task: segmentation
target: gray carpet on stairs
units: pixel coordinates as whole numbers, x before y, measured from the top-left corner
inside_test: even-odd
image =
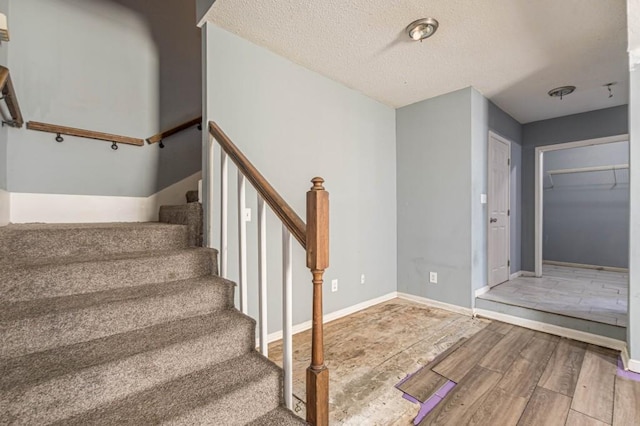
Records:
[[[186,226],[155,223],[114,224],[12,225],[0,229],[0,424],[31,425],[144,425],[148,424],[203,425],[296,425],[304,422],[282,406],[282,370],[255,351],[255,321],[235,310],[233,303],[235,284],[217,276],[217,251],[193,246],[193,230]]]

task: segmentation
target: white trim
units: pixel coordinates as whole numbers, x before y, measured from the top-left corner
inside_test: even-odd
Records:
[[[629,370],[629,365],[630,357],[628,351],[628,346],[626,346],[621,350],[621,354],[620,354],[623,365],[623,367],[625,370]]]
[[[473,315],[499,321],[546,333],[568,338],[588,343],[621,351],[626,348],[626,342],[619,340],[603,336],[567,328],[532,320],[522,318],[510,315],[482,309],[475,309]]]
[[[576,268],[591,269],[611,272],[628,273],[629,269],[627,268],[615,267],[594,265],[577,263],[557,261],[547,260],[543,260],[543,264],[551,265],[556,266],[563,266]]]
[[[521,270],[511,274],[510,279],[511,280],[513,280],[519,277],[536,277],[536,273],[532,271],[527,271]]]
[[[10,223],[10,193],[5,190],[0,189],[0,226],[4,226]]]
[[[508,167],[507,180],[508,191],[507,202],[509,212],[511,208],[511,163],[512,141],[498,134],[489,129],[487,143],[487,186],[490,182],[491,167],[489,163],[491,150],[490,151],[491,141],[491,137],[507,145],[508,149],[508,157],[509,163]],[[489,287],[493,287],[502,283],[498,283],[491,285],[491,277],[489,253],[491,253],[490,242],[490,224],[489,220],[490,192],[490,188],[487,187],[487,221],[486,225],[487,239],[486,245],[487,251],[486,264],[487,268],[486,273],[487,283]],[[508,265],[510,265],[511,249],[511,216],[507,215],[507,232],[506,245]]]
[[[628,350],[628,346],[624,346],[626,347],[621,351],[621,357],[623,362],[623,366],[625,370],[634,372],[636,373],[640,373],[640,360],[631,359]]]
[[[136,222],[157,221],[159,206],[166,205],[185,204],[185,194],[188,190],[192,190],[196,187],[202,175],[198,172],[148,197],[98,196],[92,195],[52,194],[24,193],[10,193],[10,222],[15,223],[85,223],[108,222]]]
[[[487,286],[485,286],[476,290],[475,289],[474,295],[476,298],[490,291],[491,289],[491,287]]]
[[[365,309],[393,299],[399,297],[397,292],[392,292],[385,295],[359,303],[343,309],[324,315],[323,320],[323,324],[339,319]],[[309,330],[312,326],[312,321],[310,320],[299,324],[294,325],[291,329],[293,335]],[[270,343],[282,339],[282,330],[281,330],[268,334],[267,341]],[[256,346],[258,346],[258,340],[256,340]]]
[[[628,362],[627,369],[634,372],[639,373],[640,373],[640,360],[629,359]]]
[[[464,315],[473,316],[473,309],[447,303],[406,293],[398,292],[397,297],[402,299],[409,300],[426,305],[432,307],[441,309],[453,312]]]
[[[535,272],[537,277],[542,277],[542,272],[543,255],[542,251],[543,213],[542,215],[544,199],[543,198],[542,183],[544,168],[544,152],[590,146],[618,142],[629,141],[629,134],[622,134],[607,137],[550,145],[539,146],[535,148],[535,218],[534,222],[535,230],[534,234],[535,242],[534,258]]]

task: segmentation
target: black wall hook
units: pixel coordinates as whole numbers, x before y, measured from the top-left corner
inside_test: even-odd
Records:
[[[56,139],[55,137],[56,142],[60,143],[64,141],[64,139],[61,135],[60,133],[57,133]]]
[[[165,146],[162,140],[159,142],[159,148],[161,148],[161,149],[165,147]]]
[[[113,150],[117,150],[118,148],[118,144],[117,146],[116,142],[112,142],[111,149]]]

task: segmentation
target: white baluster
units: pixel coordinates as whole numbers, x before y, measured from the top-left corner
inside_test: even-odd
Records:
[[[246,189],[246,179],[242,173],[238,169],[238,231],[239,263],[239,286],[240,308],[241,312],[248,315],[247,288],[247,261],[246,238],[246,222],[245,218],[246,206],[246,201],[245,197]]]
[[[283,317],[283,358],[284,380],[284,397],[287,408],[293,409],[292,392],[292,371],[293,367],[292,356],[292,262],[292,237],[289,231],[283,223],[282,241],[283,255]]]
[[[207,188],[206,199],[206,217],[204,221],[206,228],[204,237],[206,241],[205,242],[205,247],[213,247],[214,243],[213,236],[214,232],[213,221],[214,192],[213,183],[215,181],[214,174],[214,151],[215,145],[213,136],[209,135],[208,154],[207,175],[206,190]]]
[[[262,354],[268,358],[268,346],[267,335],[268,331],[267,324],[267,257],[266,234],[266,211],[264,199],[258,194],[258,234],[259,256],[258,260],[259,274],[259,321],[260,349]]]
[[[228,156],[221,148],[221,204],[220,227],[220,275],[224,278],[228,278],[228,268],[227,270],[228,258]]]

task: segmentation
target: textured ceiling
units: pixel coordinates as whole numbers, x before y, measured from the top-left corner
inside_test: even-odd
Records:
[[[399,107],[469,86],[474,87],[519,121],[524,123],[628,103],[628,78],[629,62],[627,52],[626,0],[340,0],[309,1],[291,0],[217,0],[204,18],[252,42],[393,107]],[[417,18],[435,17],[441,25],[435,35],[421,43],[410,41],[404,33],[406,25]],[[547,91],[563,84],[578,86],[575,93],[561,100],[548,97]],[[618,82],[613,88],[614,97],[610,99],[603,85],[609,82]]]

